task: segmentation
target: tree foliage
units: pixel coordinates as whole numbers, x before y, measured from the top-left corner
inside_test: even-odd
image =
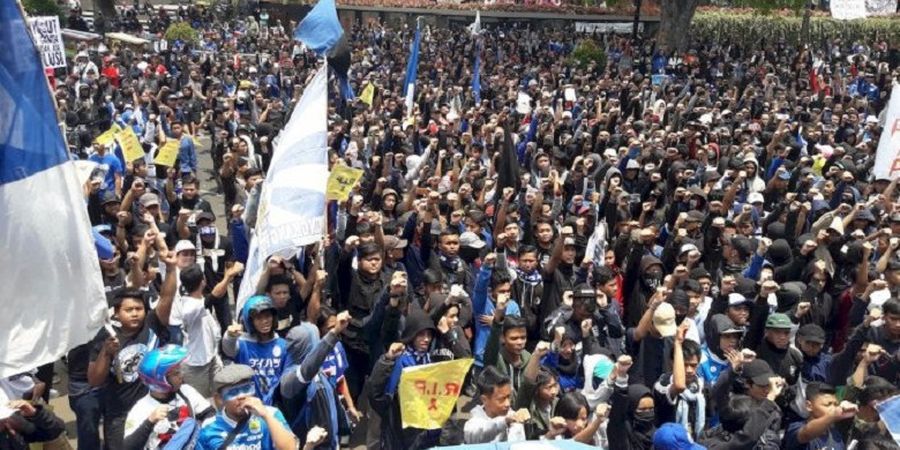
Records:
[[[187,22],[182,21],[171,24],[166,30],[165,35],[166,40],[171,41],[180,40],[186,42],[195,42],[198,38],[198,32],[194,29]]]
[[[602,47],[597,44],[593,39],[585,39],[577,43],[570,56],[572,61],[579,66],[586,66],[592,62],[599,67],[605,67],[606,63],[606,54]]]
[[[60,16],[63,12],[55,0],[23,0],[22,4],[26,12],[31,16]]]

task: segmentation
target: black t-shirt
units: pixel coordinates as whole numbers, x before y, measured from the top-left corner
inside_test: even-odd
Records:
[[[120,349],[110,363],[110,372],[102,389],[102,399],[106,414],[111,415],[126,414],[135,403],[142,397],[147,394],[147,387],[139,380],[137,368],[142,358],[149,351],[161,345],[168,333],[160,322],[154,310],[147,315],[144,325],[139,332],[131,336],[126,336],[116,329],[120,345]],[[105,342],[109,335],[106,328],[101,329],[90,344],[90,362],[96,361]]]

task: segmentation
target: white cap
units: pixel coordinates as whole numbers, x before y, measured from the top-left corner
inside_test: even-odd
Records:
[[[748,195],[748,202],[749,204],[760,203],[764,203],[764,198],[762,194],[758,192],[754,192]]]
[[[177,254],[183,251],[196,251],[196,247],[191,241],[187,240],[181,240],[177,242],[174,250],[176,254]]]

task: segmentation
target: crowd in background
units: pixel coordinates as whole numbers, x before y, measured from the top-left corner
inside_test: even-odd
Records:
[[[892,83],[898,77],[898,49],[882,39],[853,42],[836,39],[806,47],[778,41],[745,47],[737,37],[692,43],[688,52],[664,55],[649,37],[594,35],[606,58],[590,63],[569,57],[582,36],[566,30],[502,24],[474,36],[467,29],[424,26],[413,109],[406,109],[404,79],[414,27],[388,27],[371,21],[346,30],[351,51],[350,81],[357,95],[372,84],[372,100],[348,99],[329,88],[329,164],[363,169],[364,175],[348,200],[328,204],[329,234],[290,258],[270,257],[256,293],[234,311],[264,178],[280,133],[320,61],[291,36],[296,25],[255,15],[231,21],[193,5],[167,14],[162,8],[143,24],[128,14],[100,25],[156,33],[183,19],[200,31],[199,41],[155,43],[152,50],[112,44],[102,52],[82,44],[66,70],[55,74],[54,94],[73,157],[98,163],[84,190],[113,322],[66,356],[69,402],[76,415],[79,449],[157,449],[196,428],[199,448],[331,448],[364,441],[372,448],[405,449],[505,441],[569,439],[608,449],[846,449],[898,448],[874,406],[900,392],[900,212],[895,181],[872,175]],[[403,368],[460,358],[475,358],[457,411],[440,431],[403,428],[396,388]],[[46,408],[19,401],[0,438],[2,449],[60,437],[61,423]],[[53,366],[0,382],[9,400],[48,398]],[[133,128],[147,157],[128,161],[115,143],[105,145],[96,138],[114,125]],[[172,139],[179,143],[174,168],[154,163],[154,153]],[[476,49],[480,48],[480,102],[471,89]],[[199,167],[205,153],[213,160],[211,170]]]

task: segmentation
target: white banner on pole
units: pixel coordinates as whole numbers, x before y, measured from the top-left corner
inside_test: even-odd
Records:
[[[63,42],[58,16],[42,16],[40,17],[30,17],[28,21],[34,41],[41,54],[43,64],[45,68],[53,68],[66,67],[65,49]]]
[[[254,292],[266,260],[276,254],[289,259],[299,248],[319,241],[323,235],[325,224],[325,193],[329,175],[327,163],[327,65],[324,65],[307,86],[289,121],[280,135],[261,193],[255,232],[251,243],[250,252],[237,302],[238,311],[245,300]]]
[[[900,177],[900,84],[894,82],[891,97],[885,115],[885,120],[883,129],[877,149],[875,164],[873,171],[876,179],[887,179],[891,180]]]
[[[629,34],[633,31],[633,23],[627,22],[581,22],[575,21],[575,30],[579,33],[606,33]],[[638,28],[639,31],[643,31],[643,23],[639,23]]]
[[[853,20],[867,17],[866,2],[865,0],[831,0],[830,5],[833,19],[844,20]]]

